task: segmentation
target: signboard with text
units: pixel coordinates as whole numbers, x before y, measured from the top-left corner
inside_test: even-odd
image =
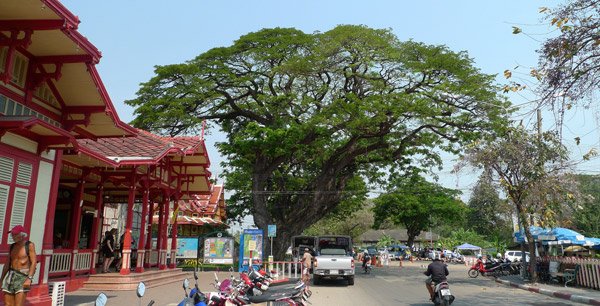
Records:
[[[220,237],[211,237],[204,240],[204,263],[221,264],[233,264],[233,249],[234,243],[232,238],[228,237],[218,238]]]
[[[244,230],[240,238],[239,271],[247,271],[251,259],[251,264],[260,267],[263,262],[263,238],[264,234],[262,229],[245,229]]]
[[[276,237],[276,225],[274,224],[272,225],[268,225],[268,237]]]
[[[184,259],[191,258],[197,258],[198,244],[198,239],[196,238],[177,238],[177,243],[176,258],[180,258]]]

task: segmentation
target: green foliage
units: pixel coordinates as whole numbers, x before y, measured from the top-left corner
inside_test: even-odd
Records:
[[[511,236],[512,228],[510,216],[513,211],[506,201],[501,200],[493,183],[490,172],[484,172],[480,177],[476,185],[472,190],[471,197],[468,202],[469,210],[467,217],[467,228],[471,229],[480,234],[486,237],[491,237],[503,233],[501,236]]]
[[[391,236],[384,234],[380,237],[380,238],[377,243],[377,246],[378,248],[385,247],[389,246],[395,243],[395,241]]]
[[[227,187],[233,193],[228,202],[228,214],[234,218],[252,214],[257,225],[266,230],[267,224],[276,224],[283,232],[276,239],[275,254],[283,255],[290,237],[300,233],[310,225],[336,210],[343,202],[350,208],[359,206],[367,195],[366,181],[375,182],[388,173],[401,173],[410,168],[428,169],[441,164],[440,151],[458,152],[465,143],[484,138],[503,128],[506,122],[506,100],[498,95],[493,76],[482,74],[465,52],[453,52],[445,46],[428,45],[412,41],[401,42],[388,30],[376,30],[364,26],[342,25],[323,33],[306,34],[296,29],[265,29],[242,36],[230,46],[212,49],[183,64],[156,67],[154,77],[142,85],[135,99],[125,102],[135,108],[136,117],[132,123],[137,127],[164,134],[173,135],[196,131],[201,120],[209,120],[210,125],[219,125],[228,140],[217,145],[225,161]]]
[[[464,203],[457,199],[460,192],[455,190],[444,188],[436,184],[428,182],[416,173],[407,177],[394,179],[387,188],[388,192],[379,196],[374,200],[375,206],[373,210],[375,219],[374,227],[378,228],[384,221],[388,220],[397,225],[402,225],[407,229],[408,241],[408,245],[412,245],[415,237],[425,230],[433,226],[440,224],[455,224],[461,220],[466,207]]]
[[[453,232],[450,237],[439,240],[446,248],[451,249],[457,246],[462,244],[467,243],[478,246],[483,247],[487,246],[488,244],[485,238],[481,235],[472,230],[467,230],[459,228]]]
[[[313,224],[303,231],[303,235],[311,236],[330,235],[346,235],[351,236],[354,240],[373,226],[373,214],[371,210],[372,204],[369,199],[365,203],[364,207],[359,210],[344,215],[338,214],[330,214],[329,216],[325,217]]]
[[[581,195],[584,201],[576,208],[572,218],[577,229],[583,234],[588,237],[600,237],[600,175],[577,175],[576,178],[579,183]]]

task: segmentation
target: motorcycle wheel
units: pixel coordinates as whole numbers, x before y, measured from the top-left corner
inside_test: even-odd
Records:
[[[479,271],[475,269],[470,269],[468,272],[469,277],[474,278],[475,278],[479,275]]]
[[[449,306],[450,304],[450,303],[449,299],[443,298],[442,297],[441,304],[439,305],[445,306]]]

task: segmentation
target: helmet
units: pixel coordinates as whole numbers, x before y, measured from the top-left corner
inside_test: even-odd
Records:
[[[481,259],[483,257],[481,256],[483,255],[479,254],[478,253],[477,258]]]
[[[501,253],[497,253],[496,257],[499,258],[503,257],[502,256]]]

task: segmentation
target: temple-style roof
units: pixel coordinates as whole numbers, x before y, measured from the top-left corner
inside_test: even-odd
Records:
[[[184,212],[199,213],[207,215],[215,215],[219,207],[219,203],[223,196],[223,185],[213,185],[210,195],[203,195],[197,194],[192,196],[190,200],[183,200],[179,201],[179,210]]]
[[[172,213],[182,213],[177,218],[178,224],[198,225],[198,226],[207,224],[217,226],[228,226],[224,223],[225,219],[225,205],[224,200],[223,185],[211,185],[211,194],[194,194],[188,199],[179,201],[177,212]],[[159,217],[155,215],[153,217],[153,223],[158,223]],[[154,206],[155,210],[159,207],[155,202]]]
[[[1,0],[0,5],[0,39],[16,46],[16,50],[28,58],[29,71],[33,73],[22,86],[27,89],[38,89],[42,86],[47,86],[55,98],[54,102],[37,107],[50,109],[49,118],[60,123],[62,128],[70,132],[75,138],[96,138],[134,135],[134,130],[120,120],[95,66],[99,62],[101,54],[96,47],[77,31],[79,20],[57,0]],[[5,81],[9,80],[11,72],[7,72],[0,75]]]

